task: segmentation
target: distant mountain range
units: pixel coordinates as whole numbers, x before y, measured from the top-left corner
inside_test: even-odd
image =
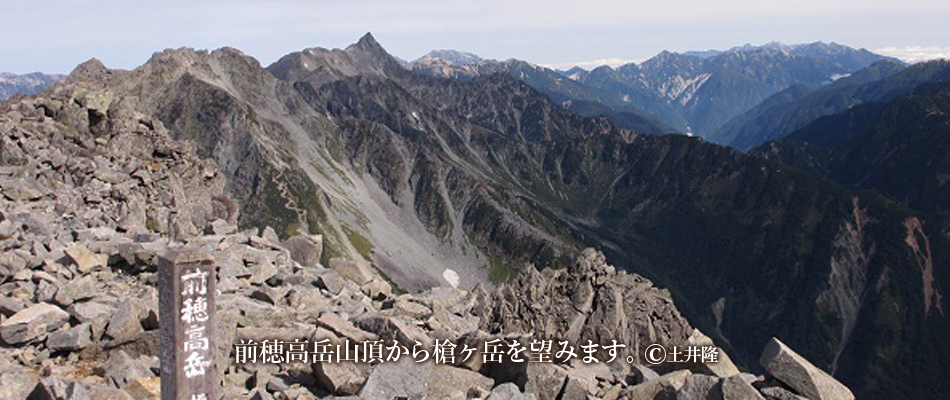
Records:
[[[410,69],[436,76],[462,78],[501,72],[506,72],[522,80],[569,108],[584,115],[608,117],[619,125],[649,132],[679,132],[697,135],[717,143],[728,144],[733,132],[722,132],[723,125],[758,105],[771,96],[797,85],[809,88],[818,88],[882,60],[898,61],[860,49],[855,49],[834,43],[817,42],[803,45],[772,43],[761,46],[746,45],[723,51],[688,52],[681,54],[665,51],[640,64],[631,63],[615,68],[604,66],[588,71],[576,67],[566,71],[557,71],[516,60],[499,61],[485,60],[470,54],[463,58],[458,57],[463,53],[447,51],[434,52],[411,63]],[[638,115],[637,123],[631,124],[623,116]]]
[[[0,100],[4,100],[18,93],[23,94],[33,94],[39,92],[48,85],[65,79],[65,75],[60,75],[54,74],[50,75],[37,72],[35,73],[20,75],[8,73],[0,73]]]

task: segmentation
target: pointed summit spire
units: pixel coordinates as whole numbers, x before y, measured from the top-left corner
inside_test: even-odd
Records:
[[[368,32],[363,36],[362,36],[358,42],[354,46],[361,49],[366,50],[382,50],[382,46],[377,42],[372,33]]]

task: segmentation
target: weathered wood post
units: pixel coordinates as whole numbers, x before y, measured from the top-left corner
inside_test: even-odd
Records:
[[[218,384],[217,369],[214,363],[215,334],[214,323],[216,283],[216,273],[212,257],[207,252],[194,248],[186,248],[171,251],[163,256],[159,263],[159,284],[161,384],[161,400],[217,400],[216,394]]]

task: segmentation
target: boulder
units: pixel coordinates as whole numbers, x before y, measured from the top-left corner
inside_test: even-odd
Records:
[[[385,342],[390,342],[394,340],[405,346],[411,348],[417,341],[428,347],[433,344],[431,339],[419,327],[405,323],[397,318],[374,314],[370,314],[359,317],[355,321],[355,325],[361,329],[373,333]]]
[[[712,339],[707,336],[697,329],[693,329],[687,341],[688,346],[705,347],[711,347],[716,348],[717,354],[717,362],[694,363],[689,365],[689,369],[696,373],[700,374],[713,375],[719,377],[726,377],[741,373],[727,354],[716,346]]]
[[[59,287],[53,299],[55,302],[63,307],[68,307],[78,301],[89,299],[93,297],[97,294],[96,289],[96,280],[91,276],[87,275],[69,282]]]
[[[28,398],[32,400],[91,400],[89,394],[83,386],[77,382],[73,381],[66,381],[57,377],[50,376],[42,379],[36,386]]]
[[[314,283],[321,289],[326,289],[332,295],[338,295],[343,289],[343,280],[337,272],[331,269],[329,269],[321,272]]]
[[[555,400],[565,384],[568,375],[564,368],[558,365],[551,363],[536,363],[532,362],[527,365],[526,373],[527,379],[525,386],[525,391],[536,394],[539,400]],[[584,398],[586,398],[586,390],[584,390]]]
[[[635,385],[649,381],[658,378],[660,376],[657,372],[650,368],[646,366],[639,364],[631,364],[631,371],[626,380],[629,385]]]
[[[46,346],[52,351],[73,351],[80,350],[87,347],[92,344],[92,332],[90,323],[84,323],[74,327],[54,332],[49,335],[46,342]]]
[[[0,338],[7,344],[16,345],[45,338],[48,332],[55,331],[68,322],[69,314],[58,307],[47,303],[38,303],[15,314],[0,324]]]
[[[390,284],[380,279],[376,279],[361,286],[361,291],[373,300],[384,300],[392,295],[392,288]]]
[[[125,392],[129,394],[133,399],[140,400],[161,400],[161,381],[159,377],[142,377],[134,380],[124,388]]]
[[[88,389],[89,394],[92,399],[126,400],[138,400],[133,398],[126,391],[111,387],[100,385],[91,385]]]
[[[65,252],[76,264],[79,272],[83,274],[87,274],[97,268],[103,268],[107,266],[108,258],[107,256],[94,253],[88,249],[85,245],[78,243],[66,247]]]
[[[364,385],[369,374],[370,365],[363,363],[348,362],[320,362],[312,364],[312,372],[320,386],[329,392],[339,395],[352,395],[357,394]]]
[[[342,277],[350,280],[360,285],[365,284],[373,280],[375,276],[369,266],[367,266],[364,262],[353,260],[338,258],[331,258],[329,261],[329,267],[338,273]]]
[[[108,304],[95,301],[86,302],[73,304],[68,310],[72,316],[82,323],[91,322],[101,317],[110,318],[115,313],[116,308]]]
[[[486,394],[490,392],[494,383],[492,379],[472,371],[443,364],[434,364],[431,360],[419,363],[415,362],[412,358],[403,356],[396,362],[385,362],[380,364],[373,370],[360,393],[360,397],[365,400],[403,398],[455,399],[462,400],[469,398],[470,394]]]
[[[378,340],[377,335],[357,328],[354,324],[335,313],[324,313],[317,319],[317,325],[325,328],[331,331],[337,335],[351,340],[357,342],[371,341]]]
[[[321,235],[296,235],[283,242],[283,246],[289,251],[292,259],[304,267],[312,267],[320,263],[323,251],[323,240]]]
[[[536,395],[529,393],[522,393],[516,384],[510,382],[499,385],[493,389],[491,393],[486,400],[536,400]]]
[[[143,356],[138,358],[134,358],[130,356],[123,350],[119,350],[112,353],[107,362],[100,367],[99,375],[103,376],[106,382],[116,388],[123,389],[135,382],[143,378],[147,379],[156,378],[151,368],[152,364],[152,360],[148,357]],[[141,383],[147,383],[146,380]]]
[[[687,379],[692,373],[688,370],[678,370],[663,375],[657,378],[628,388],[629,396],[635,399],[654,399],[658,395],[662,393],[668,393],[672,395],[685,385]]]
[[[722,398],[725,400],[764,400],[761,394],[740,375],[734,375],[723,379],[721,383]]]
[[[8,297],[4,296],[0,296],[0,313],[5,317],[9,317],[20,311],[24,309],[23,303],[13,298]]]
[[[430,383],[432,372],[432,362],[417,363],[408,356],[402,355],[397,362],[386,362],[376,365],[359,394],[362,399],[369,400],[378,400],[398,398],[422,398],[427,390],[426,386]]]
[[[684,384],[676,393],[676,400],[723,400],[723,395],[720,383],[720,378],[714,376],[695,374],[688,376]]]
[[[818,400],[843,399],[854,399],[852,392],[845,386],[820,369],[812,364],[789,348],[776,338],[772,338],[766,346],[760,359],[760,363],[770,374],[790,387],[800,394],[808,398]]]
[[[29,370],[21,366],[4,365],[0,367],[0,399],[9,400],[13,400],[26,399],[36,387],[39,380],[39,376],[37,372]],[[0,365],[9,362],[13,362],[12,358],[8,361],[0,361]]]
[[[490,378],[469,370],[441,364],[439,364],[432,368],[431,376],[425,398],[455,400],[464,400],[470,398],[470,394],[485,394],[489,393],[494,385],[494,381]]]
[[[424,319],[430,316],[432,312],[429,308],[424,305],[401,296],[394,302],[394,309],[401,314],[413,319]]]
[[[806,397],[799,396],[788,390],[781,387],[765,387],[760,389],[761,394],[768,400],[808,400]]]
[[[120,304],[111,318],[105,333],[112,338],[121,341],[131,339],[144,331],[141,321],[146,315],[146,309],[140,300],[133,298],[129,298]]]

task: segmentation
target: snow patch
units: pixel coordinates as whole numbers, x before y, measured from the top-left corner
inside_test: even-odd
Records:
[[[448,268],[443,271],[442,275],[445,280],[454,288],[458,288],[460,282],[460,278],[457,272]]]

